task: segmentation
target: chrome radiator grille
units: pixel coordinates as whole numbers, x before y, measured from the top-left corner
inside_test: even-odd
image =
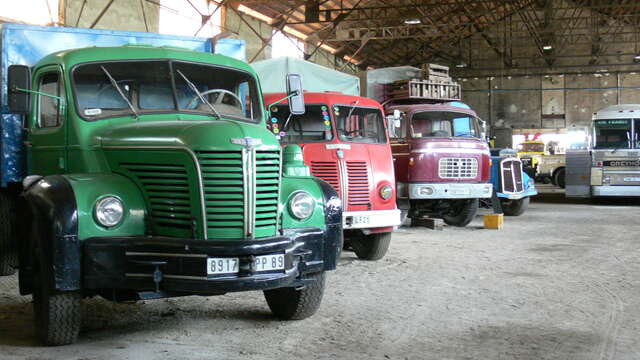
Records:
[[[478,161],[474,158],[459,158],[447,157],[439,159],[439,177],[445,179],[456,179],[461,178],[465,179],[477,177],[478,171]]]
[[[280,172],[280,151],[218,151],[200,151],[196,153],[201,170],[206,213],[207,232],[208,238],[238,238],[274,236],[276,231]]]
[[[524,187],[522,177],[522,163],[520,160],[513,158],[509,158],[501,161],[501,169],[502,188],[502,192],[507,193],[519,193],[524,191]]]

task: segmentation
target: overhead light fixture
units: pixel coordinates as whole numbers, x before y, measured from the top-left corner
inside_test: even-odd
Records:
[[[637,63],[640,63],[640,54],[638,54],[634,56],[633,61]]]
[[[404,21],[405,24],[411,25],[420,24],[421,22],[421,20],[417,18],[409,18]]]
[[[456,64],[456,67],[459,68],[463,68],[467,67],[467,64],[465,63],[460,63]]]
[[[543,48],[543,50],[548,51],[553,49],[554,48],[550,45],[544,45]]]

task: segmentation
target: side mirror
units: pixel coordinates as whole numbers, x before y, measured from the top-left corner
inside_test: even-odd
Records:
[[[290,113],[294,115],[301,115],[305,113],[305,107],[301,76],[298,74],[287,74],[287,92],[290,97],[288,101],[289,103]]]
[[[30,92],[31,78],[30,69],[28,66],[20,65],[11,65],[8,69],[8,104],[9,112],[17,114],[27,114],[30,109]]]

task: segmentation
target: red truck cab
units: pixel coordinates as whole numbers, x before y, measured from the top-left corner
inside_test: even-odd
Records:
[[[443,102],[395,104],[385,106],[388,117],[393,124],[391,143],[394,158],[399,207],[406,211],[414,224],[420,217],[427,216],[442,218],[448,225],[465,226],[475,217],[480,199],[492,197],[492,186],[490,182],[491,164],[489,148],[485,141],[481,121],[473,110],[463,103],[455,101],[441,101]]]
[[[304,115],[290,115],[286,100],[269,107],[271,116],[268,128],[278,136],[282,144],[297,144],[302,147],[304,160],[314,175],[330,184],[340,195],[344,206],[343,221],[345,242],[352,247],[360,259],[376,260],[382,258],[388,249],[393,229],[401,224],[400,213],[396,205],[396,189],[393,162],[382,107],[377,101],[362,97],[343,94],[339,92],[304,92],[306,111]],[[264,95],[265,104],[273,104],[286,97],[286,93],[268,93]]]

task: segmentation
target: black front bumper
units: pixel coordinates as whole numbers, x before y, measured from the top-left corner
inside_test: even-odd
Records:
[[[257,240],[198,240],[161,237],[148,237],[97,238],[87,239],[83,245],[83,289],[118,289],[145,292],[158,290],[168,293],[197,294],[219,294],[230,292],[271,289],[280,287],[301,286],[305,284],[305,275],[335,269],[342,245],[342,234],[339,227],[330,226],[327,231],[316,229],[300,229],[294,233],[283,236]],[[208,257],[237,257],[239,261],[239,271],[237,275],[207,275],[207,261]],[[259,272],[255,271],[253,261],[256,255],[285,254],[285,271]]]

